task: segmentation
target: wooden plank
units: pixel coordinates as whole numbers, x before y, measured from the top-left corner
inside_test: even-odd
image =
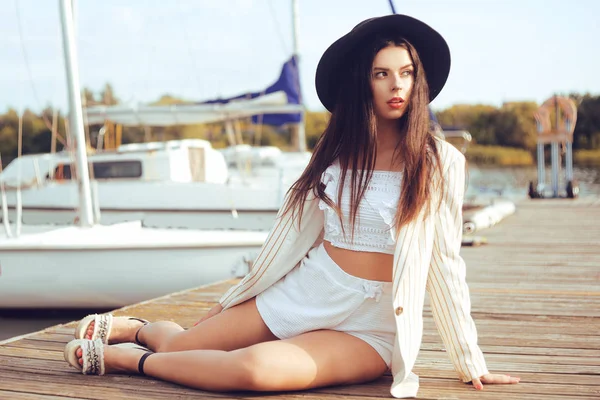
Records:
[[[5,390],[0,390],[0,399],[21,400],[73,400],[73,397],[69,397],[50,395],[34,394],[15,391]]]
[[[551,356],[555,355],[560,356],[585,357],[596,359],[600,359],[600,349],[583,349],[538,347],[513,347],[500,344],[502,345],[482,345],[481,347],[483,352],[487,354],[501,354],[509,356],[514,354],[527,355],[546,355]],[[440,340],[439,342],[422,343],[420,354],[425,351],[440,351],[444,349]]]
[[[517,374],[512,374],[521,378],[522,382],[554,384],[579,385],[583,385],[592,386],[599,390],[599,384],[597,375],[571,374],[559,374],[543,372],[520,372]],[[418,362],[415,367],[414,372],[422,378],[443,378],[453,380],[458,379],[458,375],[448,364],[442,369],[438,364],[431,366],[422,364]],[[511,371],[493,371],[496,373],[511,373]]]
[[[0,370],[0,390],[20,390],[25,389],[32,393],[45,395],[54,394],[63,396],[90,399],[137,399],[141,397],[151,399],[178,398],[198,397],[203,398],[232,398],[225,394],[199,391],[160,381],[134,376],[127,376],[113,375],[100,377],[96,376],[85,376],[72,370],[59,374],[38,372],[34,374],[29,374]]]
[[[43,332],[39,333],[33,336],[29,336],[26,338],[30,340],[47,341],[53,341],[58,342],[65,343],[74,338],[74,328],[69,330],[69,334],[65,333]]]
[[[539,364],[548,364],[568,366],[592,366],[598,368],[598,374],[600,374],[600,366],[595,358],[591,357],[578,357],[551,355],[536,355],[508,354],[487,353],[486,359],[489,363],[504,362],[508,360],[512,363],[517,364],[521,363],[526,364],[534,363]],[[439,360],[440,355],[446,356],[446,351],[421,351],[418,358],[424,361],[431,360]]]
[[[570,322],[561,323],[549,320],[545,322],[527,322],[527,332],[538,334],[552,334],[558,332],[571,336],[600,336],[597,324],[588,322],[584,320],[580,321],[574,320]],[[478,332],[485,333],[501,330],[503,332],[523,332],[523,321],[504,321],[494,318],[495,314],[490,314],[472,313],[477,324]],[[430,334],[437,332],[437,329],[432,318],[426,314],[424,317],[424,330]]]
[[[16,348],[35,349],[62,352],[66,344],[62,342],[50,341],[46,341],[27,339],[21,339],[21,340],[8,344],[4,347],[9,348]]]
[[[545,390],[538,385],[521,384],[515,385],[485,385],[482,391],[475,390],[471,385],[467,385],[456,380],[422,379],[418,399],[455,399],[516,400],[532,399],[539,400],[580,400],[597,399],[596,394],[589,395],[568,393],[569,387],[564,388],[557,393],[538,393]],[[312,398],[316,394],[325,395],[318,399],[332,398],[331,395],[336,395],[336,398],[349,398],[364,399],[375,394],[379,398],[390,398],[389,389],[389,382],[382,382],[378,384],[343,386],[313,390],[304,398]],[[568,392],[563,395],[559,392]]]
[[[0,372],[7,371],[36,372],[45,371],[43,372],[55,371],[70,372],[68,364],[63,359],[59,360],[51,360],[36,358],[29,358],[0,355],[0,366],[1,364]]]
[[[577,337],[561,336],[558,333],[554,336],[550,334],[546,335],[531,335],[524,333],[520,336],[504,336],[500,333],[491,335],[480,333],[478,342],[482,345],[495,345],[504,344],[508,346],[540,347],[545,348],[551,347],[564,348],[591,349],[596,349],[600,348],[597,340],[591,341],[585,337]],[[425,333],[423,337],[423,341],[432,342],[439,342],[439,335],[436,333],[429,334]]]
[[[0,356],[8,356],[29,359],[53,360],[64,361],[63,352],[38,349],[22,348],[16,347],[0,346]]]

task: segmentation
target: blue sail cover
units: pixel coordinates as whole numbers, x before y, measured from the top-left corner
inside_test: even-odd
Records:
[[[249,93],[226,99],[216,99],[202,102],[197,104],[225,104],[233,100],[244,99],[252,99],[264,95],[279,91],[285,91],[289,104],[300,104],[299,79],[299,75],[296,56],[292,56],[283,66],[279,79],[272,85],[263,91],[259,92]],[[290,123],[299,123],[301,120],[301,113],[294,113],[290,114],[268,114],[256,115],[252,117],[253,124],[265,124],[277,126],[281,126]]]

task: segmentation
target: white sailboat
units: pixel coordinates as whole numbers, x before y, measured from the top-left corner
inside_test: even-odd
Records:
[[[86,107],[85,112],[87,124],[103,124],[107,121],[124,126],[164,127],[184,124],[223,123],[231,146],[221,151],[214,150],[208,141],[200,140],[176,140],[167,142],[141,143],[123,145],[112,151],[100,151],[87,157],[94,170],[94,203],[100,211],[101,223],[113,223],[142,219],[145,226],[211,229],[239,229],[266,230],[270,228],[281,205],[283,194],[304,170],[310,159],[310,153],[306,151],[303,123],[303,108],[299,84],[297,41],[293,55],[284,65],[277,81],[262,92],[244,94],[230,99],[219,99],[202,103],[165,106],[126,105]],[[0,182],[8,188],[6,201],[11,221],[17,220],[17,209],[22,213],[22,221],[28,224],[70,224],[75,218],[78,200],[77,183],[70,179],[71,159],[67,152],[51,154],[29,155],[14,160],[0,175]],[[241,134],[234,129],[236,119],[261,115],[260,121],[275,120],[297,124],[299,151],[285,153],[274,147],[254,147],[240,143]],[[294,24],[294,40],[297,36],[297,1],[293,0]],[[17,200],[17,188],[20,188],[20,206]]]
[[[277,148],[255,148],[241,145],[221,151],[214,150],[208,141],[195,139],[121,145],[116,151],[100,152],[87,157],[94,170],[94,202],[101,213],[99,223],[108,224],[142,219],[145,226],[199,229],[239,229],[266,230],[271,227],[286,191],[304,169],[309,159],[308,153],[284,154]],[[17,220],[18,191],[24,224],[72,224],[76,216],[78,204],[78,186],[71,173],[71,158],[67,151],[53,154],[26,155],[16,159],[0,174],[0,183],[7,187],[6,201],[10,221]],[[238,163],[251,168],[231,168]]]
[[[205,231],[144,228],[139,221],[105,226],[95,224],[94,220],[84,133],[71,5],[71,0],[59,0],[67,79],[69,87],[70,125],[76,141],[77,182],[79,190],[79,215],[77,225],[60,228],[52,227],[28,227],[20,234],[13,234],[11,225],[5,222],[6,230],[0,241],[0,308],[78,308],[114,308],[174,291],[244,274],[253,255],[266,239],[266,232],[234,231]]]

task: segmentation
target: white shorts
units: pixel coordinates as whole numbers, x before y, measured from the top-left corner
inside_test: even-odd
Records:
[[[277,338],[286,339],[314,330],[328,329],[347,333],[360,339],[372,346],[390,367],[396,331],[392,297],[392,283],[362,279],[348,274],[331,259],[322,244],[309,252],[301,263],[280,280],[256,297],[256,304],[259,312],[266,325]]]

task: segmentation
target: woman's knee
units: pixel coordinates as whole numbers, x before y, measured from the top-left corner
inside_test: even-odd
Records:
[[[234,374],[236,381],[236,386],[243,390],[255,391],[259,392],[306,389],[312,387],[316,378],[318,373],[316,365],[311,362],[295,362],[291,360],[288,362],[282,360],[281,355],[269,354],[264,347],[258,346],[253,346],[248,348],[238,350],[228,353],[233,357],[232,364],[236,366],[236,371]]]
[[[182,336],[185,332],[178,323],[170,321],[157,321],[148,326],[142,327],[139,334],[140,341],[145,344],[145,334],[148,334],[151,329],[170,331],[171,329],[176,328],[181,331],[171,333],[160,338],[158,343],[155,344],[154,349],[155,352],[172,352],[186,350],[181,347],[182,341]]]
[[[232,376],[236,381],[236,386],[242,390],[259,391],[268,391],[277,390],[277,379],[271,366],[259,349],[251,347],[233,351],[228,353],[232,358],[232,365],[236,366]]]

